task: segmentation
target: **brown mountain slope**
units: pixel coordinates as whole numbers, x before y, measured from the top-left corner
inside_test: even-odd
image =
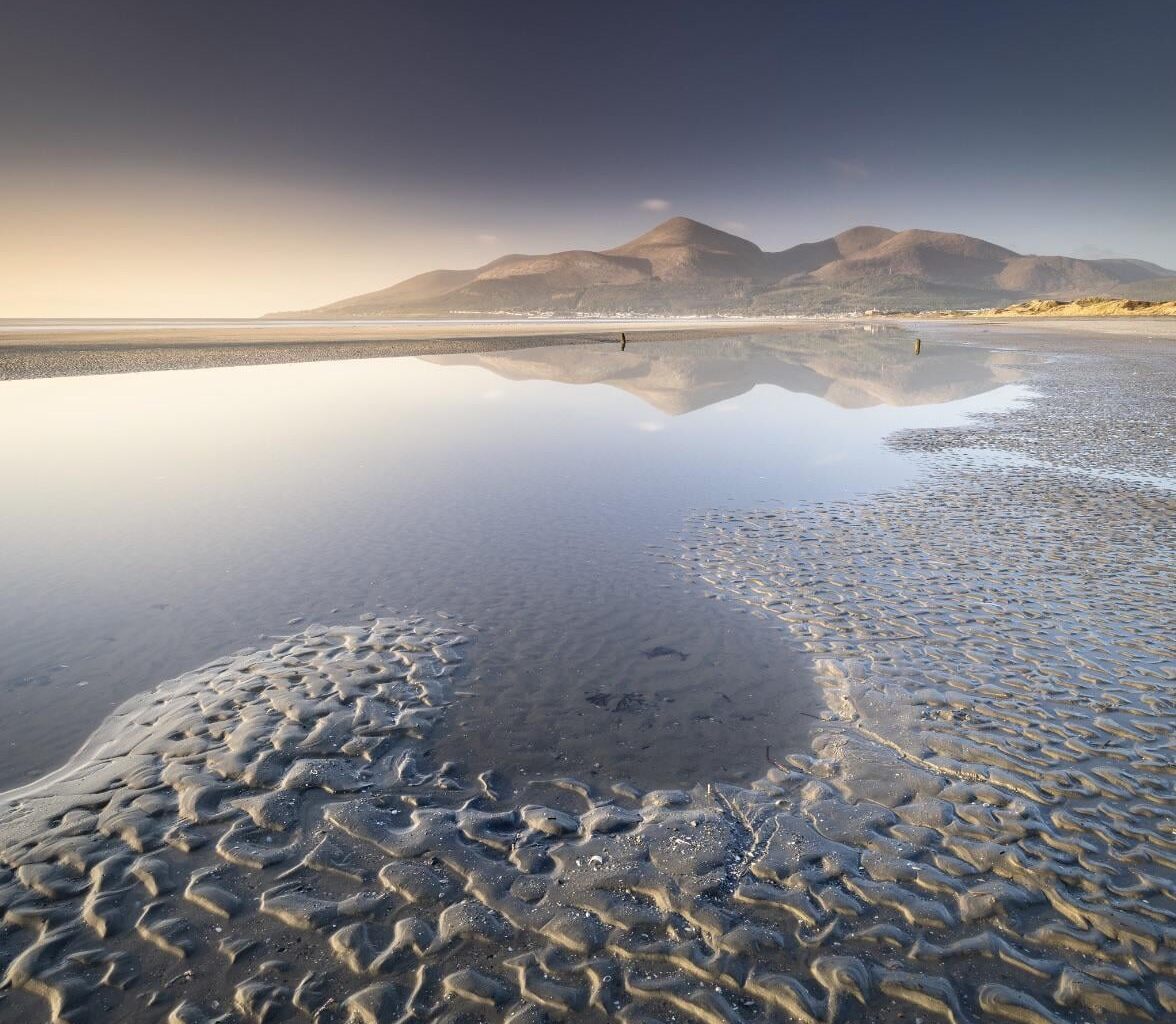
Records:
[[[896,233],[872,248],[860,251],[851,257],[832,262],[813,272],[813,279],[828,284],[846,283],[866,277],[884,275],[907,275],[938,284],[956,284],[975,287],[989,283],[1003,268],[1004,262],[1016,256],[1012,251],[969,236],[913,229]]]
[[[1116,289],[1114,293],[1117,297],[1148,300],[1158,302],[1171,302],[1176,301],[1176,276],[1172,276],[1134,282]]]
[[[1032,297],[1058,297],[1096,293],[1111,296],[1176,282],[1176,273],[1139,260],[1085,260],[1056,256],[1028,256],[968,235],[914,229],[899,231],[862,225],[821,241],[804,243],[780,252],[765,252],[752,242],[685,217],[674,217],[628,242],[606,251],[572,250],[540,255],[508,255],[473,270],[445,270],[422,274],[391,287],[307,311],[273,315],[324,318],[376,318],[501,314],[629,315],[834,313],[875,308],[926,310],[1005,305]]]
[[[347,298],[320,308],[314,311],[319,314],[343,317],[353,313],[360,316],[367,315],[362,310],[392,310],[406,306],[410,307],[434,301],[475,278],[477,270],[451,270],[441,269],[418,275],[384,289]]]
[[[802,243],[782,252],[767,254],[778,279],[811,273],[826,265],[855,256],[882,243],[896,234],[890,229],[868,226],[860,226],[843,232],[831,238],[816,242]]]
[[[645,282],[651,277],[649,261],[582,250],[575,250],[546,255],[505,257],[480,270],[477,277],[478,281],[503,281],[514,278],[542,276],[554,287],[583,287],[595,284],[611,284],[624,285]]]
[[[693,280],[699,277],[712,277],[757,279],[773,275],[765,253],[752,242],[685,217],[673,217],[646,233],[621,246],[605,251],[610,255],[641,258],[647,262],[654,276],[663,281]]]
[[[1020,256],[1008,261],[996,278],[997,285],[1006,290],[1041,296],[1050,296],[1062,293],[1096,294],[1115,291],[1119,286],[1143,279],[1126,260],[1118,268],[1110,261],[1086,261],[1064,257]]]

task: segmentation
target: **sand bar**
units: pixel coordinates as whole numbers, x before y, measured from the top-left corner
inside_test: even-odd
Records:
[[[696,339],[736,334],[807,331],[846,324],[906,327],[917,333],[936,327],[1006,326],[1021,330],[1176,339],[1176,321],[1162,317],[1033,318],[1029,329],[1024,318],[969,316],[964,320],[899,316],[799,318],[708,318],[601,320],[528,319],[459,321],[287,321],[265,320],[207,321],[0,321],[0,380],[393,356],[434,356],[562,345],[618,343],[622,332],[629,338]]]
[[[773,318],[696,318],[613,321],[534,319],[458,321],[215,321],[193,322],[145,321],[0,321],[0,380],[42,377],[393,356],[424,356],[570,344],[619,343],[622,331],[630,338],[685,339],[764,331],[813,329],[813,321]]]

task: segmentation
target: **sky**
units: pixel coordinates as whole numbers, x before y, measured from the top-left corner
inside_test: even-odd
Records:
[[[672,215],[691,216],[777,250],[861,224],[962,231],[1025,252],[1095,257],[1127,254],[1176,268],[1176,3],[1171,0],[828,0],[759,2],[368,0],[4,0],[0,5],[0,316],[245,316],[315,306],[435,268],[478,266],[504,253],[615,246]]]

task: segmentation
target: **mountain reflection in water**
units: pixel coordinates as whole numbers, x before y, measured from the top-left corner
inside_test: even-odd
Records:
[[[680,415],[740,396],[758,385],[772,385],[794,393],[814,395],[843,408],[939,404],[973,396],[1016,381],[1021,376],[1010,353],[944,343],[924,344],[917,358],[913,350],[914,335],[904,331],[866,328],[669,341],[631,340],[624,348],[580,345],[429,357],[436,364],[480,366],[508,380],[545,380],[573,384],[607,384],[637,396],[667,415]]]

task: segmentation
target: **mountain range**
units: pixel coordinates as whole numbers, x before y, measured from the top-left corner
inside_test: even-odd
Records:
[[[857,226],[825,240],[803,243],[779,252],[765,251],[751,241],[685,217],[674,217],[620,246],[603,251],[571,250],[539,255],[509,254],[472,270],[433,270],[382,289],[313,309],[271,316],[332,319],[422,317],[544,313],[574,315],[829,314],[876,309],[909,311],[1006,305],[1029,298],[1069,298],[1092,295],[1147,298],[1176,298],[1176,272],[1139,259],[1087,259],[1022,254],[972,236],[918,229],[895,230],[870,226]]]

